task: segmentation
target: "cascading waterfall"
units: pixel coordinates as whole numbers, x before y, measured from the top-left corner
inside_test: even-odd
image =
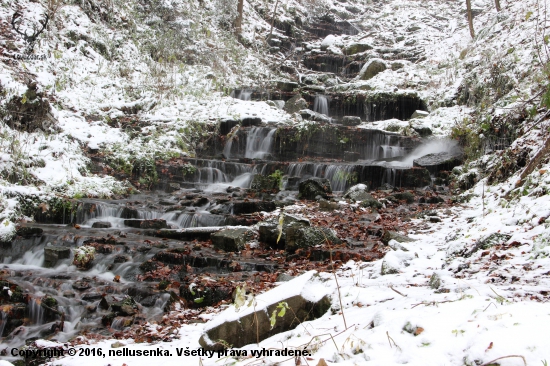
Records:
[[[264,159],[271,151],[271,146],[272,146],[276,129],[272,128],[258,127],[252,127],[247,136],[247,140],[245,154],[245,158],[256,159]]]
[[[38,325],[42,325],[44,322],[44,310],[40,303],[34,299],[31,299],[29,306],[29,315],[31,320],[33,324]]]
[[[329,103],[328,98],[324,95],[316,95],[314,100],[314,104],[313,111],[322,114],[329,116]]]
[[[239,94],[238,99],[245,101],[250,101],[252,96],[253,90],[249,89],[242,89]]]

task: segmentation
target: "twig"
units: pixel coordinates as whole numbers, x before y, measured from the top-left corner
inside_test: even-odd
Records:
[[[386,331],[386,332],[390,346],[391,349],[392,347],[393,349],[391,341],[392,343],[393,341],[393,345],[401,352],[402,351],[400,347],[399,347],[391,336],[390,336],[388,331]]]
[[[404,297],[406,297],[408,296],[400,292],[393,288],[393,286],[389,286],[389,288],[400,295]]]
[[[490,361],[485,363],[479,366],[487,366],[492,364],[496,361],[501,359],[510,358],[520,358],[522,359],[525,366],[527,366],[526,360],[525,360],[524,356],[520,355],[510,355],[506,356],[503,356]]]
[[[494,305],[495,307],[496,308],[497,308],[496,304],[493,303],[493,302],[489,302],[491,303],[482,311],[484,312],[491,306],[489,305]]]

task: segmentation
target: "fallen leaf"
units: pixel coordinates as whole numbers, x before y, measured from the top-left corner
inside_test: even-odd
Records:
[[[421,327],[417,327],[415,330],[414,335],[417,336],[421,334],[424,330],[425,329]]]
[[[492,343],[491,341],[488,347],[485,351],[486,352],[491,349],[492,349],[493,345],[493,341]]]
[[[328,366],[328,365],[324,359],[322,358],[321,358],[318,363],[317,366]]]

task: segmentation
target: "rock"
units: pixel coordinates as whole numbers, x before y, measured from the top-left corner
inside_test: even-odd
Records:
[[[285,103],[284,109],[287,113],[292,114],[308,108],[308,106],[307,101],[299,94],[297,94],[294,96]]]
[[[374,199],[368,192],[368,186],[365,184],[358,184],[351,187],[344,193],[343,198],[348,199],[350,199],[354,201],[360,201]]]
[[[421,110],[417,110],[411,115],[410,119],[420,118],[424,118],[428,116],[429,114],[429,112]]]
[[[210,239],[211,234],[218,231],[222,227],[200,227],[196,228],[176,229],[147,230],[142,234],[149,236],[159,237],[184,241],[201,240],[206,240]]]
[[[133,208],[125,207],[123,209],[120,217],[124,219],[134,219],[138,218],[139,215],[137,210]]]
[[[279,192],[280,188],[282,176],[277,177],[272,175],[265,176],[260,174],[256,174],[253,179],[251,186],[251,190],[261,191],[265,190],[270,191],[274,191]]]
[[[129,296],[128,296],[121,301],[119,301],[111,303],[111,310],[118,315],[127,316],[131,316],[137,313],[137,304],[133,298]]]
[[[385,262],[387,261],[385,260],[382,261],[381,270],[381,275],[395,274],[399,273],[399,268],[392,267],[389,263]]]
[[[330,308],[331,304],[327,289],[316,281],[315,271],[310,271],[263,294],[256,297],[257,306],[253,307],[242,306],[238,312],[232,307],[225,310],[217,319],[224,319],[220,321],[213,321],[207,324],[205,332],[198,341],[201,347],[208,350],[222,350],[228,343],[234,348],[240,348],[248,344],[256,343],[279,333],[293,329],[302,322],[319,318]],[[281,310],[279,303],[286,303],[289,309],[281,316],[276,316],[275,324],[271,326],[270,317],[273,313],[277,314]]]
[[[434,204],[444,203],[445,202],[444,199],[439,196],[430,196],[426,201],[427,203]]]
[[[17,236],[20,236],[25,238],[36,237],[42,236],[43,232],[43,228],[27,227],[19,227],[21,228],[17,228],[16,233]]]
[[[381,239],[381,240],[385,245],[389,245],[390,240],[394,240],[400,243],[414,242],[416,240],[400,234],[394,231],[386,230],[383,235]]]
[[[406,252],[407,252],[410,250],[404,246],[399,242],[393,239],[388,242],[388,246],[394,250],[396,251],[399,250]]]
[[[91,285],[89,281],[81,280],[77,280],[72,284],[72,288],[73,288],[79,291],[83,291],[87,290],[91,288]]]
[[[316,112],[313,111],[309,109],[304,109],[299,111],[299,113],[301,116],[303,120],[308,120],[325,123],[331,123],[332,119],[329,117],[323,114]]]
[[[266,103],[271,106],[275,107],[278,109],[284,109],[285,103],[285,101],[283,100],[268,100]]]
[[[363,80],[368,80],[372,78],[381,72],[385,71],[388,68],[384,60],[375,58],[368,61],[363,67],[359,73],[358,79]]]
[[[44,246],[44,258],[45,256],[44,263],[45,267],[54,267],[59,259],[65,259],[70,258],[70,248],[66,247],[58,246]]]
[[[334,231],[328,228],[322,227],[304,227],[296,225],[291,225],[285,229],[286,241],[285,250],[292,252],[300,248],[307,248],[327,243],[327,240],[333,244],[341,244],[342,242],[336,235]]]
[[[164,229],[168,227],[166,221],[167,220],[161,219],[143,220],[139,219],[126,219],[128,220],[124,220],[124,225],[127,226],[135,228],[148,229]]]
[[[499,244],[503,244],[507,242],[511,237],[511,236],[507,234],[497,233],[492,233],[475,243],[471,250],[465,253],[463,257],[469,257],[476,252],[480,250],[485,250]]]
[[[370,44],[364,43],[360,42],[362,43],[353,43],[349,45],[345,48],[345,54],[348,55],[352,55],[363,52],[373,49],[373,48]]]
[[[402,201],[406,201],[406,203],[410,204],[414,202],[415,200],[415,198],[413,194],[409,192],[400,192],[392,195],[395,199]]]
[[[108,228],[112,227],[112,224],[110,222],[102,221],[97,221],[92,224],[92,228]]]
[[[280,91],[287,92],[291,92],[298,88],[299,86],[299,84],[295,82],[283,81],[278,81],[277,83],[277,87]]]
[[[271,201],[234,201],[231,205],[232,209],[232,213],[235,215],[247,214],[259,212],[270,212],[276,209],[275,203]]]
[[[332,202],[321,198],[319,201],[319,208],[322,210],[328,210],[332,211],[337,209],[339,208],[339,204],[336,202]]]
[[[299,183],[299,190],[300,198],[311,200],[315,200],[318,195],[326,199],[330,193],[332,195],[332,190],[331,185],[329,180],[324,178],[309,178]]]
[[[83,295],[82,298],[83,301],[91,302],[95,301],[100,300],[104,297],[103,296],[101,293],[97,292],[88,292]]]
[[[413,165],[417,167],[423,167],[427,169],[431,174],[435,174],[441,171],[449,171],[458,166],[462,163],[463,157],[462,152],[458,151],[452,152],[445,152],[429,154],[421,157],[413,161]]]
[[[431,216],[427,218],[429,219],[428,220],[432,223],[436,223],[441,222],[441,219],[439,217],[435,216]]]
[[[94,247],[85,245],[77,248],[74,250],[74,254],[73,263],[77,268],[83,270],[91,268],[93,260],[94,260],[96,251]]]
[[[360,124],[361,124],[361,118],[357,116],[344,116],[342,119],[342,124],[345,126],[356,126]]]
[[[441,280],[438,274],[434,272],[430,278],[429,282],[429,286],[433,289],[435,290],[439,288],[441,285]]]
[[[423,126],[412,126],[413,130],[417,133],[422,137],[428,136],[432,135],[432,131],[429,127]]]
[[[215,248],[223,250],[227,252],[235,252],[244,249],[245,244],[252,234],[250,230],[246,228],[238,228],[234,229],[225,229],[212,234],[211,235],[212,243]]]
[[[173,182],[168,184],[165,189],[166,193],[171,193],[177,191],[181,189],[181,185],[178,183]]]
[[[259,224],[259,240],[267,244],[273,248],[284,248],[286,243],[286,230],[289,226],[300,227],[305,227],[310,226],[309,220],[296,216],[288,214],[284,214],[283,219],[283,225],[281,235],[278,243],[277,240],[279,236],[278,222],[274,220],[270,222],[263,222]]]
[[[224,285],[214,282],[210,283],[204,283],[198,286],[194,286],[194,284],[184,284],[180,286],[180,296],[186,300],[189,308],[200,308],[215,305],[225,300],[230,300],[235,289],[235,285],[228,283]]]

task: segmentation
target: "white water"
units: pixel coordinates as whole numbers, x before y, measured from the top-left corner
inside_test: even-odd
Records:
[[[458,144],[456,141],[448,139],[437,139],[417,147],[415,150],[401,160],[400,161],[390,162],[391,165],[407,167],[412,167],[414,160],[426,155],[435,153],[448,152],[455,152],[458,148]]]
[[[273,138],[276,131],[274,128],[270,129],[263,127],[252,127],[248,133],[247,137],[247,141],[245,153],[245,158],[256,159],[262,159],[271,152],[271,148],[273,143],[274,138]]]
[[[324,95],[316,95],[315,99],[314,100],[314,106],[313,111],[322,114],[329,116],[329,103],[328,98]]]

